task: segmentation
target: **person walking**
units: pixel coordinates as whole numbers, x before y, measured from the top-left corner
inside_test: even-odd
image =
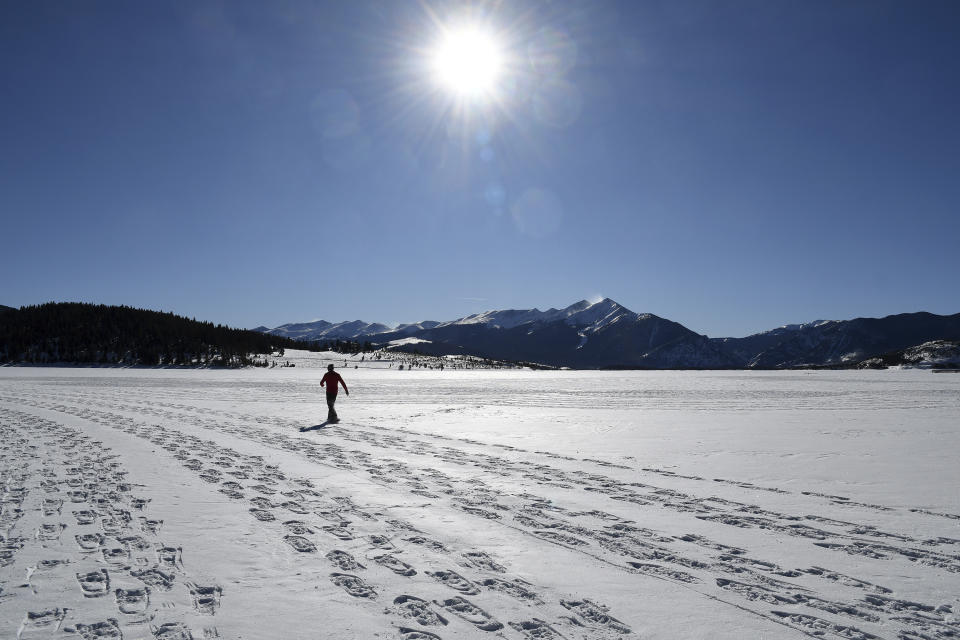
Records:
[[[334,407],[338,392],[338,385],[342,385],[345,391],[346,395],[350,395],[346,384],[341,376],[333,370],[335,365],[331,364],[326,368],[328,369],[321,380],[320,385],[326,388],[326,398],[328,409],[328,414],[327,423],[335,423],[340,422]]]

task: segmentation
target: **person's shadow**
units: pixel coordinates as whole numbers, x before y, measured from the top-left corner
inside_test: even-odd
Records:
[[[326,421],[317,425],[301,427],[299,430],[301,432],[306,432],[310,431],[319,430],[325,427],[331,422]]]

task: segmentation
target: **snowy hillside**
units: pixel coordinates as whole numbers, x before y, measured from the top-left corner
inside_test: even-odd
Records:
[[[747,366],[754,368],[778,368],[811,365],[855,365],[864,360],[897,350],[907,349],[932,340],[960,340],[960,314],[942,316],[921,312],[888,316],[884,318],[858,318],[853,320],[813,323],[785,333],[772,342],[767,342],[748,359]],[[732,342],[749,343],[755,336]]]
[[[952,341],[938,340],[924,343],[920,345],[866,360],[860,364],[860,368],[879,368],[893,366],[912,368],[943,369],[960,369],[960,341]]]
[[[903,357],[904,364],[922,367],[947,367],[960,368],[960,342],[954,341],[941,341],[928,342],[921,345],[904,350]]]
[[[434,321],[420,321],[422,322],[407,324],[402,324],[391,330],[381,331],[380,333],[390,332],[394,333],[398,333],[411,336],[419,332],[433,328],[441,323]]]

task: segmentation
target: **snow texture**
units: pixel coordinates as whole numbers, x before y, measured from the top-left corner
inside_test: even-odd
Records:
[[[0,638],[27,638],[542,639],[947,639],[960,635],[960,478],[956,458],[960,437],[960,375],[914,370],[815,372],[629,372],[408,370],[346,356],[335,361],[352,392],[338,401],[341,424],[322,425],[326,409],[319,381],[329,360],[322,355],[292,352],[297,367],[239,370],[0,368]]]

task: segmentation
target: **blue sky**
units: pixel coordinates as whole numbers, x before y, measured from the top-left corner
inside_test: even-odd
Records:
[[[713,337],[741,336],[787,323],[917,311],[960,312],[957,239],[960,235],[960,47],[958,2],[821,1],[499,2],[198,2],[10,2],[0,5],[0,210],[2,221],[0,304],[18,306],[54,300],[134,305],[242,327],[318,319],[399,322],[452,319],[487,309],[562,307],[584,298],[608,296],[635,311],[658,314]],[[494,33],[506,61],[493,89],[466,98],[438,82],[429,61],[441,33],[469,22]]]

